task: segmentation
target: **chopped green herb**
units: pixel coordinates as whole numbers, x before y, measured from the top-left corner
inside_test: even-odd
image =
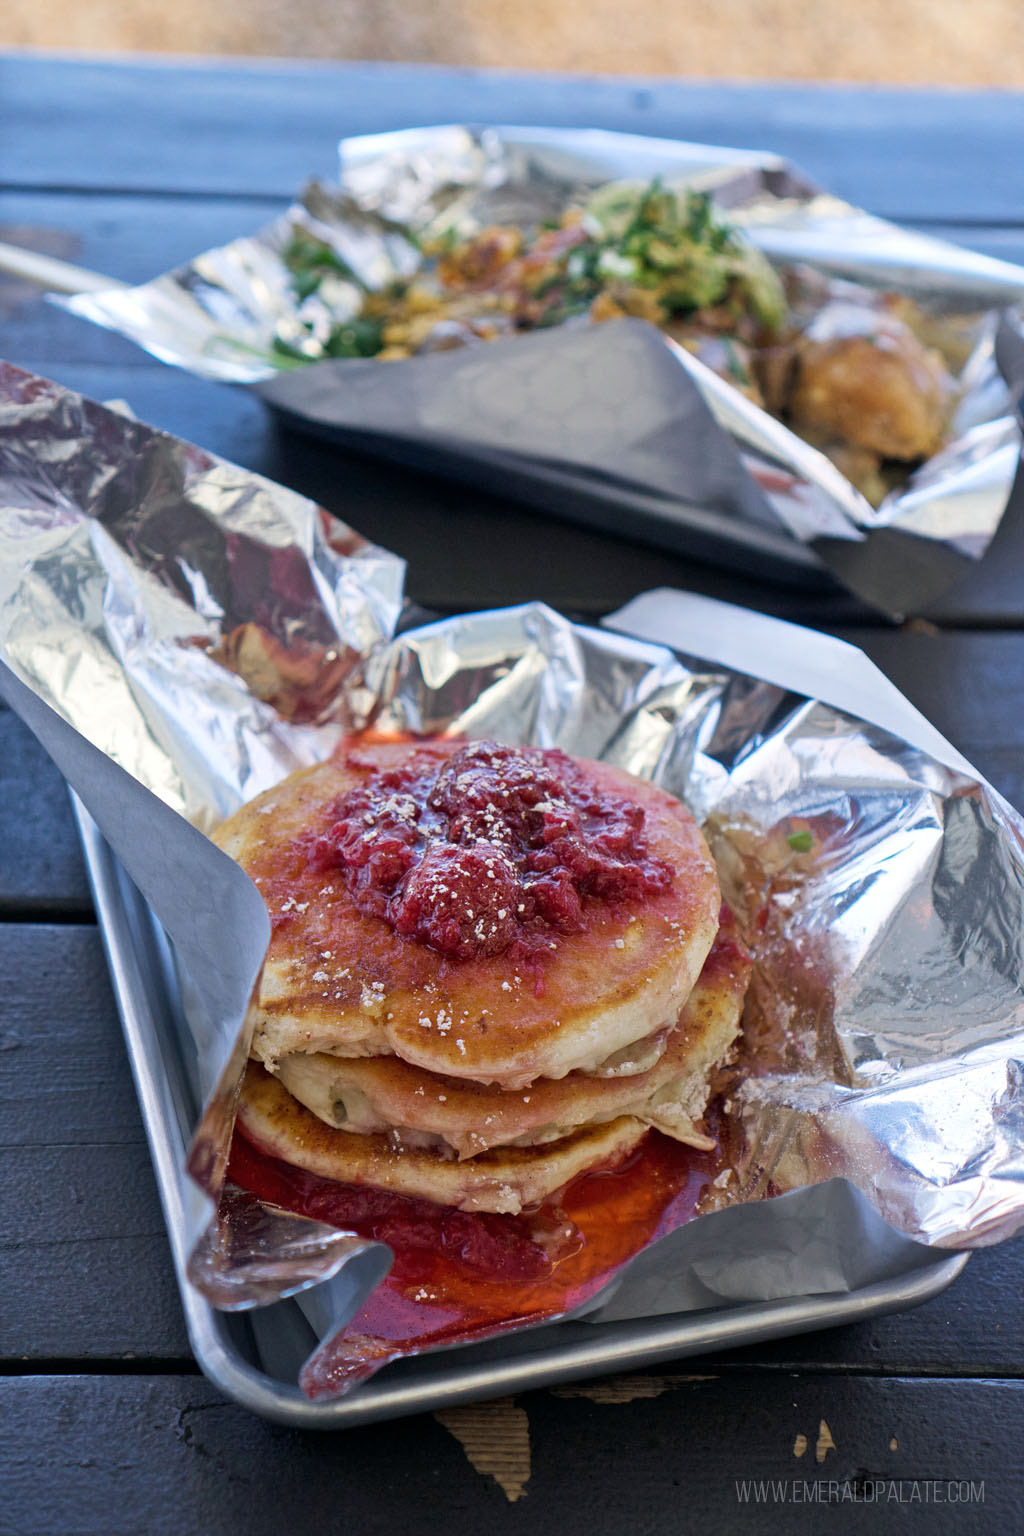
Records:
[[[314,237],[304,230],[296,228],[282,254],[282,258],[292,275],[293,285],[298,299],[304,300],[317,290],[324,278],[332,274],[343,276],[351,281],[357,281],[351,269],[330,245]]]
[[[811,851],[814,841],[812,834],[809,830],[805,829],[788,834],[787,841],[790,848],[799,853],[806,853]]]
[[[657,289],[660,301],[670,313],[685,313],[713,307],[727,301],[745,303],[759,320],[770,326],[780,322],[786,304],[778,278],[762,254],[745,243],[728,224],[721,221],[708,193],[690,190],[672,191],[656,180],[642,191],[621,187],[599,191],[588,206],[588,215],[602,228],[597,243],[601,251],[634,261],[636,270],[632,280],[638,287]]]
[[[383,323],[377,319],[357,316],[333,329],[325,345],[325,351],[328,356],[338,358],[365,358],[374,356],[383,348]]]

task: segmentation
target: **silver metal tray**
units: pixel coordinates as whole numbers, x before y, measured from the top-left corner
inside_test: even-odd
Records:
[[[795,1297],[769,1302],[616,1323],[565,1322],[534,1327],[481,1344],[439,1350],[390,1365],[342,1400],[311,1403],[297,1387],[298,1370],[317,1340],[296,1302],[288,1300],[248,1314],[216,1312],[186,1279],[185,1154],[199,1112],[195,1052],[183,1017],[173,957],[166,935],[76,797],[72,796],[167,1227],[191,1345],[204,1374],[230,1398],[267,1419],[304,1428],[340,1428],[596,1375],[864,1319],[918,1305],[943,1291],[966,1266],[967,1253],[945,1253],[910,1274],[849,1293]]]

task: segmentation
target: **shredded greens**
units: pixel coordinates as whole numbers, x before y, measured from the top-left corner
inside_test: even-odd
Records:
[[[361,290],[360,310],[326,325],[322,314],[307,321],[300,311],[298,334],[283,336],[274,344],[283,361],[411,355],[436,325],[451,318],[478,337],[553,326],[591,311],[594,319],[614,318],[617,313],[637,314],[658,324],[723,309],[748,323],[771,329],[782,321],[786,309],[781,283],[769,263],[716,211],[709,193],[666,187],[657,179],[646,185],[619,183],[598,190],[585,206],[538,227],[532,234],[501,228],[470,239],[457,239],[450,231],[430,247],[414,280],[382,293],[368,293],[335,249],[309,232],[297,227],[283,253],[300,306],[311,300],[328,300],[331,284],[340,280]],[[484,282],[479,277],[480,244],[500,235],[502,249]],[[494,312],[500,312],[505,324],[493,325]]]
[[[670,314],[695,312],[729,302],[745,309],[767,327],[780,324],[786,309],[781,282],[764,256],[744,240],[716,211],[708,192],[666,189],[657,179],[641,191],[623,185],[603,189],[588,203],[587,214],[598,225],[596,271],[602,276],[614,276],[653,291]]]
[[[295,227],[281,256],[291,275],[293,288],[297,297],[301,302],[317,291],[326,276],[339,275],[355,282],[353,272],[328,243],[317,238],[299,227]]]

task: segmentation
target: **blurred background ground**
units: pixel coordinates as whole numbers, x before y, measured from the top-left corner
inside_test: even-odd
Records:
[[[418,0],[174,0],[4,0],[0,7],[0,47],[23,46],[60,50],[173,52],[426,62],[453,65],[718,78],[807,79],[1009,87],[1024,85],[1024,4],[1019,0],[718,0]]]

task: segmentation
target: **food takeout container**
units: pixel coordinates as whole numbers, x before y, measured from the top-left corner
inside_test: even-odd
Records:
[[[845,1291],[719,1303],[663,1316],[604,1322],[570,1321],[396,1362],[343,1399],[312,1402],[297,1385],[298,1372],[316,1343],[317,1333],[294,1298],[259,1311],[234,1313],[217,1310],[187,1279],[190,1232],[183,1168],[198,1110],[177,975],[163,930],[79,802],[76,807],[85,855],[161,1199],[191,1347],[205,1375],[230,1399],[267,1419],[299,1428],[339,1429],[770,1339],[855,1322],[921,1305],[949,1286],[969,1261],[966,1253],[937,1252],[919,1263]]]
[[[201,375],[250,387],[296,428],[522,497],[556,513],[759,575],[821,583],[829,572],[869,602],[892,614],[918,611],[983,556],[1007,505],[1019,460],[1020,434],[1004,375],[1018,370],[1024,349],[1016,324],[999,323],[1000,314],[1024,300],[1024,269],[887,223],[833,197],[776,155],[591,130],[445,126],[343,140],[339,188],[311,184],[284,219],[140,286],[80,293],[64,301],[73,312],[125,334],[161,358]],[[972,315],[975,346],[960,375],[963,387],[948,443],[875,509],[829,460],[648,323],[633,319],[598,326],[568,324],[502,342],[381,364],[373,360],[327,360],[295,366],[275,351],[275,340],[304,335],[305,311],[281,255],[296,228],[327,240],[370,290],[413,270],[419,231],[556,217],[570,198],[617,179],[658,177],[712,192],[719,205],[772,260],[906,295],[932,316]]]
[[[572,625],[540,605],[443,621],[388,642],[396,610],[393,561],[366,548],[328,560],[329,528],[309,504],[41,380],[6,369],[0,382],[0,684],[75,787],[104,934],[181,1278],[188,1270],[203,1296],[182,1280],[191,1333],[204,1368],[239,1399],[288,1422],[339,1424],[892,1309],[935,1293],[962,1265],[961,1249],[1008,1237],[1024,1221],[1024,976],[1018,936],[1024,925],[1024,839],[1020,819],[857,651],[835,640],[704,599],[664,592],[636,600],[602,632]],[[641,1253],[581,1317],[396,1364],[341,1403],[307,1403],[295,1382],[301,1363],[328,1348],[381,1274],[381,1248],[302,1220],[222,1206],[219,1226],[207,1227],[244,1047],[239,1028],[268,932],[262,901],[244,875],[192,823],[221,813],[332,746],[341,718],[430,735],[446,730],[554,745],[619,762],[686,796],[712,837],[725,889],[756,952],[751,1027],[762,1039],[736,1101],[748,1138],[710,1212]],[[313,719],[286,722],[246,687],[232,636],[241,623],[272,637],[283,613],[288,706],[317,704]],[[315,686],[336,659],[309,638],[341,594],[334,628],[384,619],[330,701]],[[185,1176],[186,1145],[202,1114],[203,1188]],[[306,571],[322,607],[295,607]],[[225,580],[257,569],[259,583]]]

